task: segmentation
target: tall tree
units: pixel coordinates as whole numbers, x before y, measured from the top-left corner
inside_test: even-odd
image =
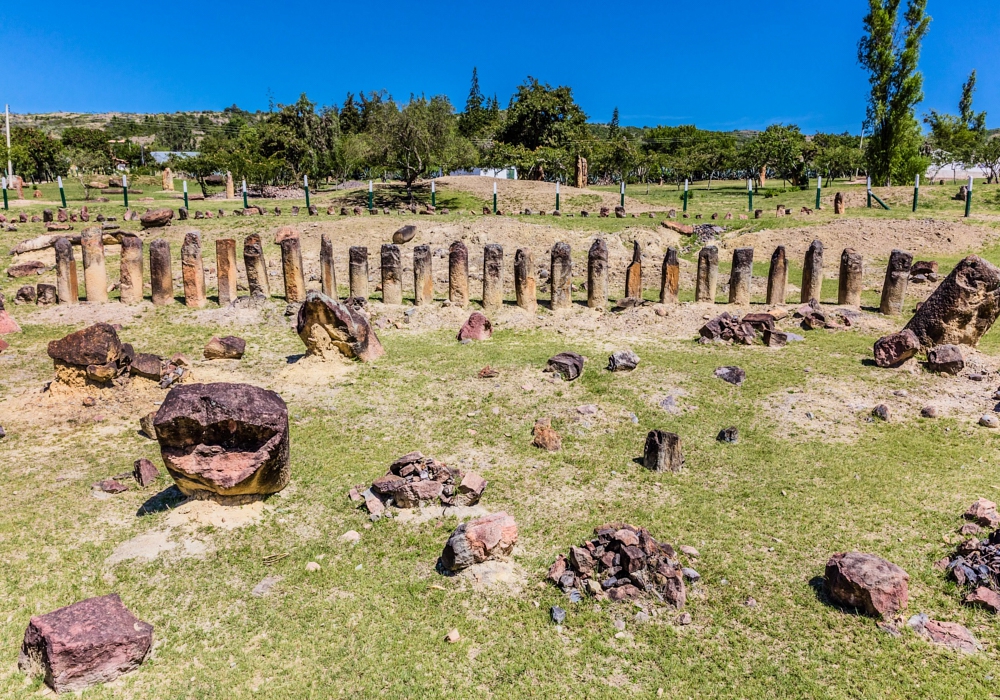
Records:
[[[944,167],[957,163],[967,167],[977,165],[980,152],[987,143],[986,112],[975,113],[973,109],[973,99],[976,81],[976,71],[973,70],[968,80],[963,84],[961,97],[959,101],[959,115],[943,114],[933,110],[923,119],[930,127],[929,143],[932,161],[935,167],[933,178]]]
[[[566,148],[586,137],[586,115],[573,99],[571,87],[563,86],[554,88],[529,76],[526,82],[520,85],[510,101],[503,124],[496,138],[506,144],[522,146],[530,150],[545,146]]]
[[[484,105],[485,98],[481,92],[478,77],[477,67],[473,67],[470,90],[466,103],[465,110],[459,117],[458,122],[459,133],[466,138],[475,138],[483,135],[489,116]]]
[[[858,61],[868,72],[871,89],[866,114],[866,125],[872,130],[866,149],[869,174],[875,182],[889,184],[893,181],[907,180],[927,167],[928,159],[919,155],[922,142],[919,125],[914,116],[915,105],[923,98],[921,73],[917,70],[921,43],[928,30],[930,18],[925,12],[927,0],[908,0],[905,12],[900,16],[901,0],[869,0],[869,13],[863,20],[865,34],[858,44]]]
[[[612,119],[609,125],[608,135],[608,139],[612,140],[617,138],[619,134],[619,111],[617,105],[613,111]]]

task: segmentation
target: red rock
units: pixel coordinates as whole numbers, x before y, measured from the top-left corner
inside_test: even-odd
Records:
[[[390,492],[395,505],[400,508],[410,508],[418,506],[421,502],[430,501],[440,498],[443,487],[442,482],[426,479],[411,481],[399,480],[392,483]]]
[[[117,361],[121,355],[122,347],[114,327],[106,323],[98,323],[81,330],[70,334],[61,339],[49,342],[47,352],[54,361],[85,368],[90,365],[100,366]]]
[[[372,362],[386,353],[364,313],[315,291],[310,291],[300,308],[297,320],[297,332],[307,348],[307,354],[328,357],[334,352],[349,358],[355,357],[364,362]]]
[[[453,505],[462,506],[471,506],[477,504],[489,482],[475,472],[467,472],[464,475],[458,487],[458,492],[453,499]]]
[[[607,591],[608,597],[611,601],[617,602],[634,600],[641,595],[641,591],[636,586],[629,584],[612,588]]]
[[[624,573],[629,575],[644,568],[646,564],[646,559],[645,554],[641,548],[637,546],[626,546],[620,552],[620,559],[622,568]]]
[[[920,344],[916,335],[911,330],[905,329],[903,331],[880,338],[874,345],[874,356],[877,366],[885,368],[897,365],[914,356],[920,348]]]
[[[490,338],[492,334],[492,325],[488,318],[483,314],[479,312],[473,312],[464,324],[458,333],[457,338],[459,341],[470,340],[486,340]]]
[[[122,675],[136,669],[146,658],[152,645],[153,627],[135,617],[122,603],[118,595],[113,594],[102,597],[91,598],[40,616],[33,616],[26,630],[18,662],[19,668],[30,675],[44,676],[45,682],[57,692],[78,691],[99,683],[109,682]]]
[[[277,231],[275,239],[275,244],[279,244],[283,241],[299,237],[298,233],[292,226],[282,226]]]
[[[142,458],[134,462],[133,476],[140,487],[144,488],[153,483],[159,476],[160,472],[150,460]]]
[[[9,316],[4,307],[3,294],[0,292],[0,335],[12,333],[20,332],[21,328],[13,318]]]
[[[582,373],[584,362],[584,358],[576,353],[568,352],[564,352],[551,357],[547,362],[547,366],[545,371],[559,373],[565,381],[572,381],[579,377]]]
[[[561,437],[555,430],[551,428],[551,421],[548,417],[537,421],[533,428],[532,433],[534,437],[532,445],[550,451],[558,451],[561,447]]]
[[[27,261],[25,262],[16,264],[9,267],[6,272],[9,278],[19,278],[42,274],[45,271],[46,265],[39,261]]]
[[[185,496],[208,493],[224,496],[257,496],[275,493],[283,489],[290,479],[288,417],[286,403],[274,392],[246,384],[215,383],[178,385],[171,389],[157,412],[154,423],[165,466]]]
[[[952,375],[958,374],[965,366],[964,358],[961,350],[958,346],[946,344],[937,346],[927,351],[927,365],[930,370],[936,372],[940,372]]]
[[[630,529],[623,528],[614,532],[613,539],[619,541],[623,547],[638,546],[640,541],[637,533]]]
[[[567,569],[567,559],[563,554],[559,554],[556,559],[549,569],[547,577],[552,583],[558,584],[560,579],[565,573]]]
[[[129,370],[131,374],[153,380],[158,381],[162,378],[164,371],[164,364],[162,360],[159,356],[146,353],[138,353],[133,358],[129,366]]]
[[[951,648],[970,654],[979,650],[980,646],[978,641],[967,628],[957,623],[939,621],[927,619],[913,626],[916,632],[934,644]]]
[[[856,552],[834,554],[827,564],[825,582],[827,594],[834,602],[847,607],[856,608],[869,615],[888,618],[907,607],[909,575],[899,567],[875,555]]]
[[[513,517],[504,512],[499,512],[460,524],[449,539],[441,556],[441,564],[450,571],[459,571],[473,564],[510,554],[517,540],[517,526]]]
[[[974,521],[982,526],[989,527],[996,527],[1000,522],[1000,516],[997,511],[997,504],[985,498],[980,498],[968,508],[964,515],[966,519]]]
[[[141,227],[144,229],[168,226],[173,218],[173,210],[165,208],[148,211],[141,215],[139,219]]]
[[[595,563],[593,557],[588,549],[574,546],[570,548],[570,561],[575,572],[582,576],[590,576],[594,571]]]
[[[662,221],[661,226],[681,234],[684,235],[694,235],[694,228],[691,226],[673,222],[671,221]]]
[[[226,336],[221,338],[217,337],[213,337],[206,346],[204,350],[204,357],[207,359],[241,359],[245,351],[246,343],[244,339],[234,336]]]
[[[671,566],[665,562],[661,562],[656,571],[658,582],[661,578],[663,587],[662,592],[664,601],[678,609],[684,606],[686,602],[686,589],[683,577],[682,570]]]
[[[9,348],[9,344],[7,342],[2,339],[0,339],[0,352],[2,352]]]
[[[119,494],[127,491],[128,487],[114,479],[106,479],[94,484],[95,488],[106,493],[113,494]]]
[[[993,613],[1000,613],[1000,594],[984,586],[980,586],[974,592],[967,595],[963,601],[966,605],[978,606],[986,609]]]

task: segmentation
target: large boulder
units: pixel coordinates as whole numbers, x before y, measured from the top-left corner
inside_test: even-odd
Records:
[[[404,244],[410,242],[415,236],[417,230],[415,225],[408,224],[397,230],[393,235],[392,242],[395,244]]]
[[[908,606],[908,574],[899,567],[875,555],[857,552],[847,552],[834,554],[827,563],[825,573],[825,586],[828,596],[835,602],[846,607],[855,608],[871,616],[889,618]]]
[[[25,633],[18,663],[19,669],[33,676],[43,676],[46,683],[56,692],[79,691],[99,683],[109,682],[135,669],[145,660],[152,646],[153,626],[135,617],[124,605],[117,594],[84,600],[43,615],[32,617]]]
[[[914,356],[920,348],[920,343],[916,335],[909,328],[902,331],[880,338],[874,345],[874,358],[877,365],[883,368],[892,367],[900,364]]]
[[[290,478],[288,417],[286,404],[277,393],[247,384],[216,383],[179,385],[170,390],[155,417],[153,423],[165,466],[181,491],[190,496],[257,497],[276,493],[286,486]]]
[[[373,361],[382,356],[385,352],[367,318],[362,312],[316,291],[310,291],[299,310],[297,324],[297,332],[307,348],[307,354],[328,358],[338,354],[348,358],[357,358],[365,362]]]
[[[457,337],[458,341],[475,340],[486,340],[490,338],[492,334],[492,324],[488,318],[482,313],[477,311],[472,313],[458,332]]]
[[[982,336],[989,330],[1000,314],[1000,269],[975,255],[971,255],[962,260],[919,308],[904,328],[913,332],[923,347],[928,348],[945,344],[960,344],[976,346]]]
[[[441,556],[441,565],[449,571],[458,572],[470,566],[487,560],[510,555],[517,540],[517,526],[513,517],[503,511],[478,518],[459,525],[449,539]]]
[[[122,345],[114,328],[108,323],[98,323],[57,340],[50,341],[47,350],[48,354],[57,364],[61,363],[78,367],[86,367],[91,365],[102,366],[118,361],[122,352]]]
[[[164,227],[168,226],[173,218],[173,210],[165,208],[148,211],[141,215],[139,220],[140,224],[143,229]]]

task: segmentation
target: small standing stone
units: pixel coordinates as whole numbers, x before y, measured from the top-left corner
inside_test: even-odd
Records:
[[[680,472],[684,464],[680,439],[677,434],[661,430],[653,430],[648,433],[644,448],[643,465],[648,469],[659,472]]]
[[[886,315],[899,315],[902,311],[906,288],[912,261],[912,254],[895,248],[891,253],[887,269],[881,297],[880,312]]]
[[[429,245],[418,245],[413,248],[413,268],[415,297],[414,295],[414,306],[420,306],[433,303],[432,253]]]
[[[349,274],[350,296],[367,300],[369,295],[369,285],[368,252],[367,247],[359,246],[353,246],[349,248]]]
[[[666,252],[663,261],[661,273],[661,285],[659,301],[662,304],[674,304],[678,303],[679,282],[679,266],[678,249],[675,247],[669,247]]]
[[[181,251],[181,257],[184,293],[186,306],[193,308],[202,308],[207,302],[205,291],[205,278],[202,257],[200,231],[189,231],[185,236]]]
[[[54,245],[56,262],[57,288],[57,295],[60,304],[74,304],[78,303],[79,296],[77,270],[72,244],[67,237],[61,237],[56,240]]]
[[[295,304],[305,300],[306,290],[302,259],[300,237],[297,231],[289,227],[282,227],[276,235],[281,251],[282,267],[286,302]]]
[[[498,244],[487,244],[484,249],[483,276],[483,292],[482,301],[484,309],[488,312],[493,312],[500,309],[503,303],[503,247]]]
[[[801,293],[801,303],[807,303],[813,299],[821,301],[823,273],[823,246],[821,241],[815,239],[806,251],[803,270]]]
[[[121,241],[120,282],[120,300],[126,304],[135,304],[141,302],[143,297],[143,244],[142,239],[134,235],[123,235]]]
[[[533,314],[537,307],[536,279],[532,255],[530,249],[520,248],[515,252],[515,266],[514,264],[516,302],[518,306]]]
[[[156,239],[149,244],[151,286],[152,292],[151,296],[153,304],[160,306],[174,303],[173,278],[169,242],[164,239]]]
[[[382,291],[383,303],[397,305],[402,304],[402,266],[400,250],[396,244],[383,244],[380,251],[381,263]]]
[[[766,301],[769,306],[780,306],[784,304],[787,292],[788,271],[786,254],[784,246],[777,246],[771,257],[768,279]]]
[[[753,263],[753,248],[747,247],[734,249],[729,294],[729,303],[744,306],[749,305],[751,296],[752,267]]]
[[[603,309],[607,306],[608,292],[608,250],[604,239],[595,239],[588,252],[588,282],[587,286],[588,298],[588,307]]]
[[[238,275],[236,257],[236,239],[216,239],[216,258],[218,285],[218,300],[221,307],[230,304],[238,298]]]
[[[328,233],[321,234],[320,256],[321,292],[332,299],[338,299],[338,294],[332,242]]]
[[[718,273],[718,249],[713,246],[706,246],[699,251],[696,286],[696,302],[715,303]]]
[[[449,299],[453,305],[465,308],[469,301],[469,276],[468,253],[466,245],[460,241],[456,241],[450,246],[449,253]]]
[[[851,248],[847,248],[842,252],[838,288],[838,304],[843,306],[860,307],[863,275],[863,264],[861,254]]]
[[[106,271],[103,241],[103,231],[98,227],[93,227],[84,230],[81,235],[81,243],[84,271],[85,290],[88,303],[104,303],[108,301],[108,280]]]
[[[570,245],[563,242],[558,242],[552,247],[550,272],[551,306],[552,310],[571,308],[572,302],[571,292],[572,288],[572,266]]]
[[[260,236],[256,233],[246,236],[244,243],[244,260],[250,294],[255,297],[270,297],[270,284]]]
[[[642,299],[642,293],[641,247],[639,243],[636,239],[633,243],[633,255],[632,260],[626,270],[626,279],[625,298],[634,299]]]

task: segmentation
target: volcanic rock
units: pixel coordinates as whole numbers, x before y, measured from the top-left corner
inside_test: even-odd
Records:
[[[143,229],[164,227],[169,225],[173,217],[173,209],[164,208],[148,211],[141,215],[139,220],[140,224]]]
[[[109,323],[98,323],[81,330],[70,334],[60,339],[49,342],[47,351],[50,358],[59,363],[81,367],[93,365],[106,365],[117,361],[121,355],[122,346],[115,330]]]
[[[584,362],[584,358],[576,353],[568,352],[563,352],[552,357],[547,361],[546,372],[552,372],[559,373],[565,381],[572,381],[579,377],[582,373]]]
[[[307,348],[307,354],[319,356],[328,359],[336,355],[368,362],[376,360],[385,353],[365,314],[349,305],[333,299],[315,291],[309,291],[298,312],[297,331]]]
[[[825,590],[833,601],[846,607],[858,609],[871,616],[889,618],[907,607],[909,575],[896,565],[874,555],[856,552],[834,554],[826,565],[825,580]]]
[[[510,555],[517,540],[517,526],[513,517],[504,512],[499,512],[460,524],[449,538],[440,559],[443,568],[452,572],[457,572],[477,563]]]
[[[915,355],[920,348],[920,343],[916,335],[910,329],[904,329],[903,331],[880,338],[874,345],[874,357],[877,365],[884,368],[898,365]]]
[[[964,358],[961,350],[958,346],[949,344],[936,346],[927,351],[927,365],[930,370],[936,372],[940,372],[952,375],[958,374],[965,366]]]
[[[492,325],[489,319],[483,314],[477,311],[472,313],[459,331],[457,337],[458,341],[473,340],[486,340],[490,338],[492,334]]]
[[[246,343],[244,339],[234,336],[226,336],[221,338],[217,337],[213,337],[209,342],[204,349],[204,357],[209,360],[216,359],[241,359],[245,351]]]
[[[641,359],[635,353],[629,350],[615,352],[609,358],[608,365],[606,369],[613,372],[620,371],[630,371],[635,369]]]

